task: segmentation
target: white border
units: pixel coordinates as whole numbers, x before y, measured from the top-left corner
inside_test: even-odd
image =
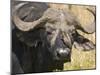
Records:
[[[0,0],[0,75],[5,75],[10,74],[10,40],[11,42],[10,37],[10,0]],[[100,18],[100,0],[26,0],[29,1],[35,1],[40,2],[38,1],[45,2],[49,2],[62,3],[77,4],[81,4],[92,5],[96,5],[97,9],[97,17],[96,15],[97,19],[97,25],[96,23],[97,28],[96,26],[97,30],[96,29],[97,33],[97,38],[96,36],[97,40],[97,50],[96,48],[97,52],[96,50],[97,54],[97,66],[96,68],[98,69],[94,70],[89,70],[85,71],[87,70],[81,71],[75,71],[61,72],[45,73],[40,74],[43,75],[52,75],[50,74],[55,75],[74,75],[72,74],[81,75],[98,75],[100,71],[100,49],[99,51],[100,47],[100,38],[99,40],[100,36],[100,28],[99,30],[100,26],[100,23],[99,18],[100,20],[99,16]],[[26,75],[30,75],[32,74],[28,74]]]

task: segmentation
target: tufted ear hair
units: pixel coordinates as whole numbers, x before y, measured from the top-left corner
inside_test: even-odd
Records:
[[[74,42],[75,40],[74,44],[75,48],[79,49],[80,50],[87,51],[96,49],[95,48],[95,44],[91,41],[81,35],[77,33],[76,35],[78,36],[74,36]]]

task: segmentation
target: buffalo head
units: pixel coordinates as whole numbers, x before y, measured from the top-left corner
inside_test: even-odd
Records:
[[[46,58],[46,53],[48,54],[47,57],[47,60],[44,61],[49,61],[49,57],[48,56],[50,56],[50,60],[62,62],[69,61],[71,60],[71,52],[72,46],[74,43],[75,42],[85,50],[94,49],[95,47],[93,43],[89,40],[85,38],[77,32],[77,28],[78,29],[86,33],[90,34],[94,32],[95,32],[95,13],[91,11],[93,10],[87,9],[85,9],[91,12],[92,15],[93,13],[94,18],[94,22],[89,25],[85,26],[81,26],[81,25],[77,18],[70,12],[63,10],[51,8],[48,7],[41,10],[42,6],[38,4],[25,2],[25,3],[20,4],[17,10],[17,6],[16,9],[13,13],[12,18],[12,19],[15,26],[16,32],[16,34],[19,40],[25,44],[29,47],[34,47],[34,51],[36,47],[36,49],[39,49],[40,55],[37,55],[45,58]],[[43,56],[41,54],[42,52]]]

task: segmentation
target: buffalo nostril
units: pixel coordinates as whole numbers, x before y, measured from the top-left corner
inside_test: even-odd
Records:
[[[57,53],[57,56],[60,57],[61,57],[61,55],[58,51]]]
[[[57,56],[61,58],[66,58],[70,55],[70,51],[69,50],[61,49],[57,51]]]

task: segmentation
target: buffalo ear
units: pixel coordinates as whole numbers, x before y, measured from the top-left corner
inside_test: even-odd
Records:
[[[74,44],[75,48],[79,49],[80,50],[87,51],[96,49],[95,48],[95,44],[91,41],[81,35],[77,34],[77,37],[74,37],[74,42],[75,40]]]

